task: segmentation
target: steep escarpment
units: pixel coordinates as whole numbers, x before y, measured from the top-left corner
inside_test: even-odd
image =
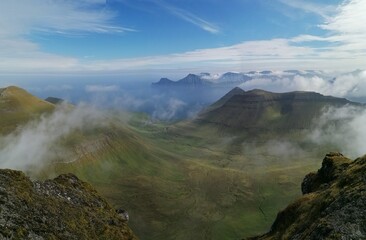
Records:
[[[322,239],[366,239],[366,156],[352,161],[345,157],[339,153],[331,153],[326,155],[323,161],[322,166],[316,173],[311,173],[306,176],[302,184],[302,188],[303,196],[291,204],[285,209],[279,213],[269,233],[259,237],[249,238],[253,240],[288,239],[299,239],[303,240]]]
[[[70,174],[62,175],[52,180],[40,181],[32,181],[23,173],[19,171],[7,170],[0,170],[0,239],[120,239],[124,240],[136,238],[128,226],[125,219],[121,216],[88,184],[80,180],[74,175]]]

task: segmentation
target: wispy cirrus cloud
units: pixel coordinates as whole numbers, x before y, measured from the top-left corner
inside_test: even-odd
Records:
[[[206,20],[205,20],[198,16],[186,10],[176,7],[165,2],[161,0],[157,0],[153,2],[165,9],[170,13],[176,16],[185,21],[197,26],[198,27],[210,33],[216,34],[220,32],[220,28],[214,24]]]
[[[114,25],[111,21],[116,15],[115,13],[104,8],[105,1],[97,0],[92,0],[72,1],[66,0],[62,1],[52,0],[48,1],[38,0],[20,0],[16,1],[8,0],[4,0],[0,2],[0,36],[13,36],[27,34],[33,31],[46,31],[59,33],[86,32],[94,32],[98,33],[115,32],[134,31],[134,29]]]
[[[335,13],[336,11],[337,6],[335,5],[327,5],[320,3],[313,2],[301,0],[280,0],[278,1],[288,6],[293,8],[302,10],[309,13],[313,13],[318,15],[324,18],[327,18],[331,16],[331,14]]]
[[[323,51],[322,55],[326,55],[329,57],[355,59],[366,58],[366,42],[363,40],[366,39],[366,29],[363,24],[366,20],[366,2],[363,0],[347,0],[338,6],[334,16],[326,18],[326,22],[318,26],[322,29],[327,31],[326,36],[320,36],[302,35],[293,39],[294,42],[314,42],[318,41],[327,42],[330,44],[326,47],[326,51]]]
[[[115,25],[111,22],[116,16],[115,12],[110,11],[105,8],[105,0],[82,0],[78,1],[66,0],[19,0],[15,1],[11,0],[2,0],[0,3],[0,53],[1,69],[7,71],[12,71],[18,69],[38,71],[41,69],[48,71],[59,70],[57,71],[71,70],[80,64],[79,60],[75,58],[62,56],[48,53],[42,51],[39,45],[33,42],[28,38],[32,33],[37,32],[57,34],[70,34],[101,33],[118,33],[136,30],[129,28]]]

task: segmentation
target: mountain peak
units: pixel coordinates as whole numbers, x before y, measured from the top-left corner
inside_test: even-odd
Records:
[[[240,95],[245,94],[245,91],[239,87],[235,87],[226,94],[221,98],[209,107],[205,112],[210,111],[214,109],[222,106],[223,105],[234,96],[236,95]]]
[[[5,133],[9,132],[15,128],[19,123],[24,122],[37,116],[43,113],[49,112],[53,110],[55,106],[48,102],[32,95],[25,90],[21,88],[14,86],[10,86],[8,87],[0,89],[0,127],[0,133]]]
[[[182,79],[178,81],[178,83],[185,84],[203,84],[201,83],[205,82],[200,76],[193,74],[189,73],[191,74],[189,74],[185,77]]]
[[[21,108],[31,111],[32,109],[40,107],[41,108],[53,108],[53,104],[49,103],[44,100],[34,96],[25,90],[16,86],[11,86],[4,88],[0,89],[0,98],[5,99],[6,99],[6,105],[10,105],[9,106],[5,106],[3,102],[0,106],[0,107],[4,108],[11,107],[15,110],[20,107]]]

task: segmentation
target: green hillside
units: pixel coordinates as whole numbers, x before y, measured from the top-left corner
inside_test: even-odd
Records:
[[[263,138],[248,138],[246,133],[226,131],[214,124],[200,124],[189,122],[174,125],[158,122],[151,122],[149,118],[142,114],[128,114],[106,113],[101,126],[90,129],[76,130],[58,140],[57,147],[65,151],[56,159],[51,159],[48,165],[44,166],[38,178],[53,177],[62,173],[73,173],[83,180],[91,183],[113,206],[126,208],[130,215],[130,225],[135,234],[142,239],[234,239],[255,235],[268,230],[276,216],[277,212],[301,194],[298,187],[306,173],[316,169],[317,149],[312,145],[300,141],[300,137],[277,138],[278,142],[295,141],[310,152],[291,152],[291,157],[273,152]],[[38,99],[36,103],[45,108],[35,107],[37,113],[48,112],[52,105],[42,105]],[[26,107],[17,109],[18,116],[32,116]],[[7,114],[13,112],[1,110]],[[275,139],[276,135],[270,135]]]
[[[213,104],[210,110],[201,114],[197,120],[198,123],[215,125],[219,128],[231,131],[251,132],[256,134],[266,132],[286,133],[310,128],[315,118],[320,116],[325,107],[341,107],[347,105],[360,106],[360,104],[349,101],[347,99],[321,95],[321,94],[313,92],[299,92],[277,93],[269,92],[262,90],[255,89],[247,92],[236,94],[231,94],[229,99],[224,97],[217,102]],[[235,89],[231,91],[238,92]]]
[[[36,97],[32,95],[23,89],[14,86],[10,86],[5,88],[0,88],[0,133],[8,133],[15,129],[17,125],[25,123],[30,120],[38,116],[43,113],[51,112],[54,108],[54,105],[50,103]]]
[[[140,115],[131,120],[128,126],[114,118],[109,127],[90,133],[79,133],[73,136],[79,142],[72,147],[83,153],[75,162],[59,163],[51,167],[56,174],[70,172],[91,183],[110,201],[117,207],[122,206],[128,210],[131,216],[130,225],[134,232],[142,239],[231,239],[260,233],[268,229],[278,210],[282,209],[287,203],[299,195],[298,185],[306,172],[314,169],[316,165],[308,158],[295,159],[289,167],[287,163],[282,163],[278,156],[264,155],[265,149],[255,155],[238,153],[229,150],[229,145],[221,146],[221,139],[207,141],[207,136],[201,138],[197,136],[181,135],[169,130],[170,127],[160,123],[144,125]],[[90,154],[88,144],[92,144],[94,150]],[[94,139],[99,144],[91,143],[89,139]],[[264,161],[259,166],[256,161]],[[47,169],[47,175],[51,170]]]

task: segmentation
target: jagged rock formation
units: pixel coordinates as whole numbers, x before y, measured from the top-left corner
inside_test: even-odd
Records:
[[[70,174],[62,175],[52,180],[40,181],[32,181],[23,173],[19,171],[9,170],[0,170],[0,239],[114,239],[120,239],[124,240],[136,238],[126,223],[126,220],[119,216],[117,212],[88,184],[80,180],[74,175]]]
[[[322,166],[317,173],[311,173],[306,176],[302,184],[302,191],[304,195],[278,214],[276,219],[269,233],[259,237],[249,238],[252,240],[259,240],[290,239],[294,240],[341,239],[353,240],[366,239],[366,156],[352,161],[339,153],[331,153],[326,155],[323,161]]]

